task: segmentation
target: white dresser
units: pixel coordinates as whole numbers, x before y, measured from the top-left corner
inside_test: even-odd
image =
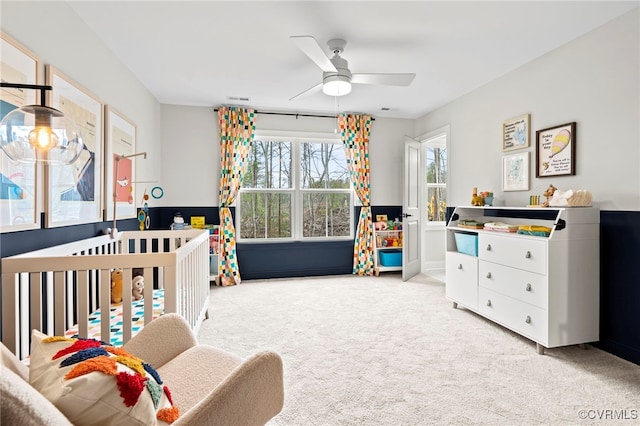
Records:
[[[599,341],[599,209],[590,207],[556,208],[456,207],[447,226],[446,281],[446,296],[454,302],[454,307],[463,306],[535,342],[539,354],[547,348]],[[523,235],[516,233],[463,228],[457,226],[461,220],[474,220],[480,223],[495,222],[512,225],[540,225],[553,229],[548,236]],[[477,256],[458,252],[455,233],[464,233],[466,240],[477,238]]]

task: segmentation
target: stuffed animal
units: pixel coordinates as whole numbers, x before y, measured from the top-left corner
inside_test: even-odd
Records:
[[[541,207],[549,207],[550,203],[550,201],[554,195],[554,194],[557,190],[557,188],[550,184],[543,194],[546,198],[546,201],[541,204]]]
[[[375,230],[386,230],[388,227],[388,225],[386,221],[376,221],[378,222],[374,222]]]
[[[139,300],[143,299],[144,281],[144,277],[140,275],[138,275],[133,278],[132,283],[132,295],[135,300]]]
[[[122,269],[116,269],[111,272],[111,303],[118,303],[122,302],[123,273]]]
[[[472,206],[483,206],[484,204],[484,200],[482,196],[478,195],[477,188],[475,187],[474,186],[473,191],[471,203]]]

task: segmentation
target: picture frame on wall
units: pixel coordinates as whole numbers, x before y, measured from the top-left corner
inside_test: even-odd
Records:
[[[529,174],[530,176],[530,151],[520,153],[505,155],[502,158],[502,191],[520,191],[529,190],[530,182]]]
[[[46,84],[52,86],[48,101],[50,106],[63,112],[77,127],[82,138],[84,149],[80,156],[72,165],[47,165],[45,173],[46,181],[46,227],[54,227],[99,222],[103,219],[102,204],[103,148],[103,105],[98,98],[55,67],[45,65]]]
[[[135,158],[122,158],[116,162],[116,156],[127,156],[135,153],[136,145],[136,135],[137,127],[132,121],[109,105],[105,105],[104,109],[105,121],[105,204],[105,215],[104,220],[114,220],[114,193],[115,195],[115,211],[116,219],[137,218],[135,187],[134,183],[135,173]]]
[[[536,131],[536,178],[567,175],[576,175],[575,161],[576,153],[576,121],[563,124]]]
[[[506,120],[503,124],[503,151],[510,151],[530,147],[530,114],[525,114]]]
[[[0,233],[37,229],[41,228],[40,209],[40,195],[41,166],[37,163],[27,163],[14,161],[0,149]],[[4,32],[0,32],[0,68],[2,72],[2,81],[9,83],[37,85],[41,83],[41,63],[38,57],[24,46]],[[1,88],[0,93],[0,120],[14,109],[29,105],[39,104],[40,94],[39,90],[27,90],[11,88]],[[14,133],[21,132],[28,133],[31,129],[13,129]]]

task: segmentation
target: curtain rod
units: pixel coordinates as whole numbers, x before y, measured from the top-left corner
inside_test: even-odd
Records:
[[[337,116],[333,115],[310,114],[300,113],[293,113],[277,112],[257,111],[256,109],[255,113],[258,114],[271,115],[294,116],[297,118],[300,117],[307,117],[328,118],[337,118]],[[219,108],[214,108],[214,112],[218,112]],[[375,118],[372,117],[371,120],[375,122]]]

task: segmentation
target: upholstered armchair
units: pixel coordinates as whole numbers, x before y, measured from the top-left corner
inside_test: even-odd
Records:
[[[244,359],[211,346],[198,344],[186,321],[177,314],[166,314],[149,323],[123,347],[128,353],[143,360],[155,370],[170,389],[170,398],[181,414],[172,425],[226,425],[263,425],[280,412],[284,402],[283,375],[282,360],[276,352],[263,351]],[[17,359],[3,344],[1,348],[0,391],[0,424],[41,425],[72,425],[69,419],[29,383],[29,367]]]

